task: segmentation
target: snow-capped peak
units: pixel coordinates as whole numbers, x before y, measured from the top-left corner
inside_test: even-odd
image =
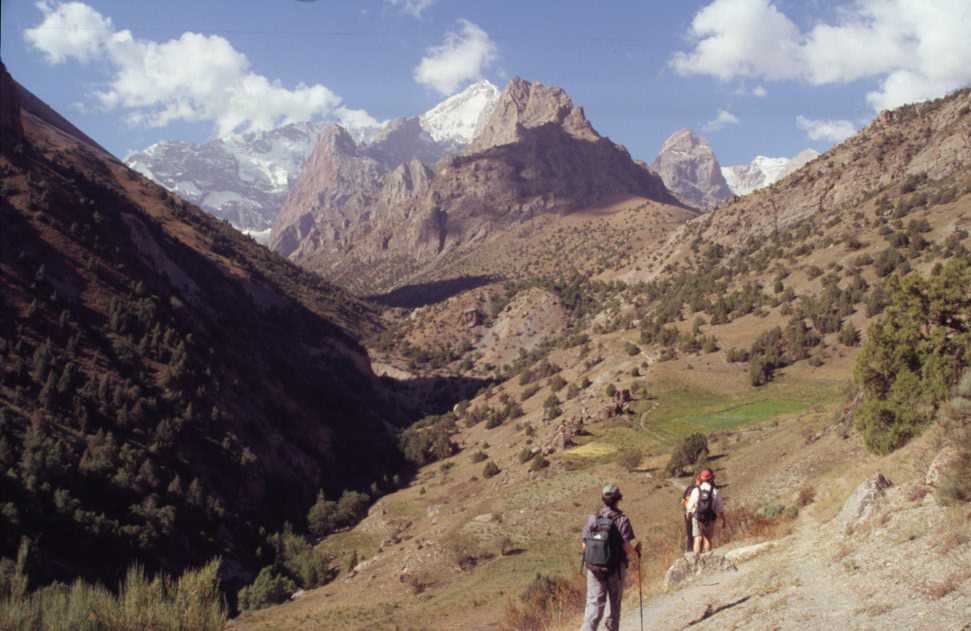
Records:
[[[467,144],[472,141],[481,121],[491,113],[500,95],[500,90],[486,79],[472,84],[460,92],[446,99],[420,116],[421,127],[437,142],[452,142],[458,144]]]
[[[770,185],[782,179],[817,157],[818,153],[811,149],[806,149],[791,158],[781,157],[770,157],[758,155],[749,164],[725,166],[720,169],[729,186],[736,195],[745,195],[753,191]]]

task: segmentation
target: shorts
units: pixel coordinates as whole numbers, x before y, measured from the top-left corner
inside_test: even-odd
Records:
[[[714,532],[715,520],[704,522],[698,520],[696,516],[692,516],[691,520],[692,526],[692,537],[702,537],[711,539]]]

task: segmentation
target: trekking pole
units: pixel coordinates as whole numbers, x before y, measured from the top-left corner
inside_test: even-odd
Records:
[[[640,627],[641,631],[644,629],[643,610],[642,578],[641,577],[641,555],[642,554],[638,553],[638,577],[639,597],[640,619]]]

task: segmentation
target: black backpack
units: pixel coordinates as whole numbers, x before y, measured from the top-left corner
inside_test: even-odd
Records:
[[[697,519],[701,522],[707,522],[715,520],[717,516],[714,509],[714,486],[705,484],[706,488],[698,487],[699,496],[695,512]]]
[[[585,545],[583,557],[583,562],[594,574],[603,575],[610,574],[620,566],[623,558],[623,543],[621,535],[612,516],[606,516],[598,515],[584,540]]]

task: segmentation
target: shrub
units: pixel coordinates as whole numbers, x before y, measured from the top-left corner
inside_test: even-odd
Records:
[[[471,457],[471,463],[477,463],[482,462],[488,459],[488,455],[484,452],[480,450],[474,453]]]
[[[883,319],[871,325],[867,339],[858,357],[855,372],[856,381],[862,387],[864,398],[855,416],[867,447],[873,452],[885,454],[903,445],[920,431],[933,416],[940,403],[946,399],[962,368],[971,364],[971,328],[969,322],[971,299],[965,289],[971,285],[971,263],[955,258],[944,265],[940,272],[927,278],[914,274],[902,278],[896,276],[887,281],[888,307]]]
[[[529,461],[533,459],[536,454],[533,450],[528,447],[524,447],[519,453],[518,458],[519,462],[524,464]]]
[[[558,392],[567,385],[567,382],[561,375],[557,374],[552,377],[549,381],[549,386],[552,392]]]
[[[227,614],[217,578],[220,562],[217,558],[198,570],[189,570],[176,580],[163,575],[149,579],[139,565],[131,566],[116,594],[104,587],[77,580],[71,585],[55,583],[28,594],[24,591],[0,596],[0,629],[72,629],[96,631],[106,630],[151,629],[158,631],[180,631],[184,630],[215,631],[223,629],[227,622]],[[26,588],[26,577],[15,569],[14,579],[20,579]]]
[[[846,346],[856,346],[859,342],[860,337],[857,328],[850,322],[846,322],[840,331],[838,338],[840,343]]]
[[[681,474],[685,468],[694,465],[699,464],[707,458],[708,450],[708,445],[706,437],[700,433],[695,433],[683,439],[673,450],[665,471],[668,476],[676,476]]]
[[[628,355],[633,356],[640,354],[641,350],[638,346],[628,341],[624,345],[624,350]]]
[[[616,392],[616,388],[614,384],[613,383],[609,383],[605,388],[605,392],[608,397],[613,397]]]
[[[287,577],[277,573],[272,566],[266,566],[260,572],[252,584],[240,590],[238,597],[241,610],[254,610],[285,602],[296,589],[295,583]]]
[[[629,471],[633,471],[640,465],[643,455],[641,449],[634,447],[628,447],[619,451],[617,458],[618,464]]]
[[[519,605],[511,603],[507,608],[500,626],[500,631],[540,631],[562,623],[578,615],[583,608],[585,590],[579,580],[570,581],[560,577],[548,577],[537,573],[533,581],[521,595]]]
[[[490,478],[495,476],[499,474],[501,470],[499,468],[493,461],[489,461],[485,466],[482,474],[484,478]]]
[[[540,389],[538,385],[531,385],[524,389],[521,395],[521,401],[526,401],[537,393]]]
[[[542,453],[539,453],[533,458],[528,470],[535,472],[549,466],[550,462]]]
[[[797,500],[797,505],[800,507],[804,507],[809,505],[815,500],[816,492],[815,488],[810,485],[805,485],[800,489]]]

